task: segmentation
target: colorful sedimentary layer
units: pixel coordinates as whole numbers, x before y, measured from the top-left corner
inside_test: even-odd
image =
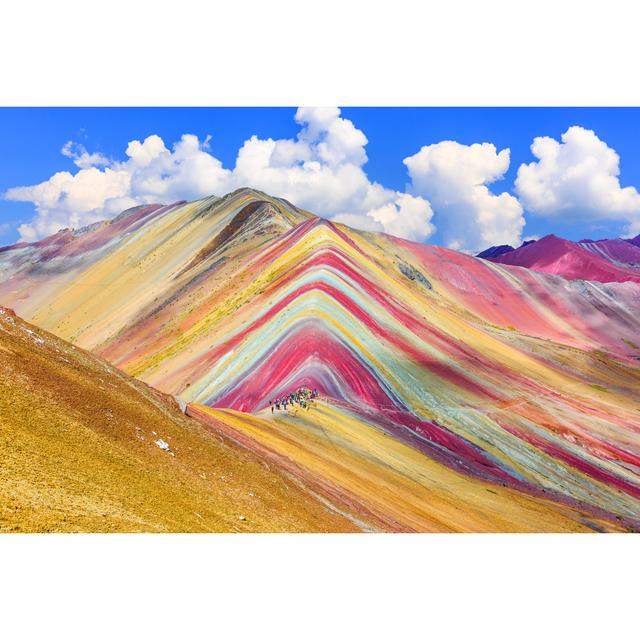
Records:
[[[533,270],[486,261],[452,251],[333,224],[259,192],[242,190],[228,196],[165,208],[136,228],[100,244],[91,237],[110,225],[70,238],[65,253],[34,261],[41,249],[29,245],[5,249],[0,255],[0,300],[39,325],[96,352],[126,372],[190,403],[189,413],[279,463],[327,499],[354,508],[363,520],[391,530],[615,530],[640,528],[640,343],[640,283],[633,281],[608,283],[567,279]],[[303,416],[270,415],[267,402],[304,384],[318,388],[323,401]],[[600,259],[583,248],[590,261]]]
[[[443,463],[433,445],[430,454],[417,435],[412,438],[399,437],[402,426],[381,419],[372,412],[362,412],[351,404],[321,401],[308,411],[298,409],[277,413],[261,412],[256,415],[198,405],[189,405],[189,414],[209,425],[215,433],[222,433],[250,448],[274,465],[297,476],[332,503],[355,512],[356,522],[366,523],[374,530],[409,532],[551,532],[625,531],[625,524],[613,522],[604,514],[588,512],[567,504],[560,504],[540,491],[538,495],[528,494],[503,482],[491,483],[461,472],[461,468]]]
[[[578,244],[592,253],[621,266],[625,266],[640,267],[640,247],[634,245],[632,241],[617,239],[604,239],[606,240],[588,241],[582,241]]]

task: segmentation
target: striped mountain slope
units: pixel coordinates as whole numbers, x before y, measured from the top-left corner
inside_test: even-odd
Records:
[[[143,222],[101,244],[92,238],[109,224],[71,238],[64,253],[51,256],[30,245],[5,249],[0,255],[0,300],[35,324],[100,355],[129,374],[190,404],[189,411],[213,429],[231,433],[245,445],[290,465],[298,477],[330,492],[391,530],[526,530],[635,529],[640,527],[640,344],[640,284],[632,281],[605,283],[564,278],[334,224],[256,191],[241,190],[225,197],[155,209]],[[436,497],[429,473],[443,485],[462,487],[446,498],[460,517],[440,515],[412,501],[405,519],[391,498],[372,501],[377,479],[392,469],[389,487],[407,477],[425,501]],[[305,416],[271,415],[268,401],[303,385],[318,388],[322,401]],[[352,455],[355,475],[334,477],[327,470]],[[484,519],[469,515],[474,495],[482,495]],[[317,464],[316,454],[330,467]]]

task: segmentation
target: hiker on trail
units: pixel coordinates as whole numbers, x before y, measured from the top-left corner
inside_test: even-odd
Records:
[[[289,414],[297,415],[297,410],[296,405],[308,412],[311,406],[315,406],[315,399],[319,397],[319,392],[316,387],[310,388],[305,384],[293,391],[283,394],[283,396],[269,401],[271,412],[283,410]],[[291,406],[291,411],[288,410]]]

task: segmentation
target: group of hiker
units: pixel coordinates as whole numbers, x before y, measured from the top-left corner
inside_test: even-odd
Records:
[[[304,385],[293,392],[269,401],[272,414],[275,411],[287,411],[289,407],[295,408],[296,405],[303,409],[308,410],[319,394],[316,388],[311,389],[305,385]]]

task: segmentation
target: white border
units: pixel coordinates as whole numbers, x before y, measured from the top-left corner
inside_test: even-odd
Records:
[[[105,4],[74,1],[22,2],[3,6],[0,28],[0,104],[14,105],[639,105],[640,99],[637,65],[637,19],[632,2],[487,1],[409,2],[285,1],[220,3],[113,0]],[[482,638],[627,637],[637,632],[636,582],[639,568],[638,536],[25,536],[0,536],[0,630],[6,638],[385,638]]]
[[[7,105],[315,105],[640,105],[640,84],[637,80],[637,4],[624,0],[601,2],[478,0],[416,1],[277,0],[206,3],[201,0],[182,0],[178,2],[117,0],[89,5],[82,0],[23,1],[3,5],[0,41],[2,65],[0,103]]]
[[[628,535],[359,535],[114,535],[6,536],[2,539],[3,576],[0,585],[3,638],[295,638],[558,638],[603,638],[632,637],[637,628],[637,593],[633,587],[640,565],[636,536]]]

